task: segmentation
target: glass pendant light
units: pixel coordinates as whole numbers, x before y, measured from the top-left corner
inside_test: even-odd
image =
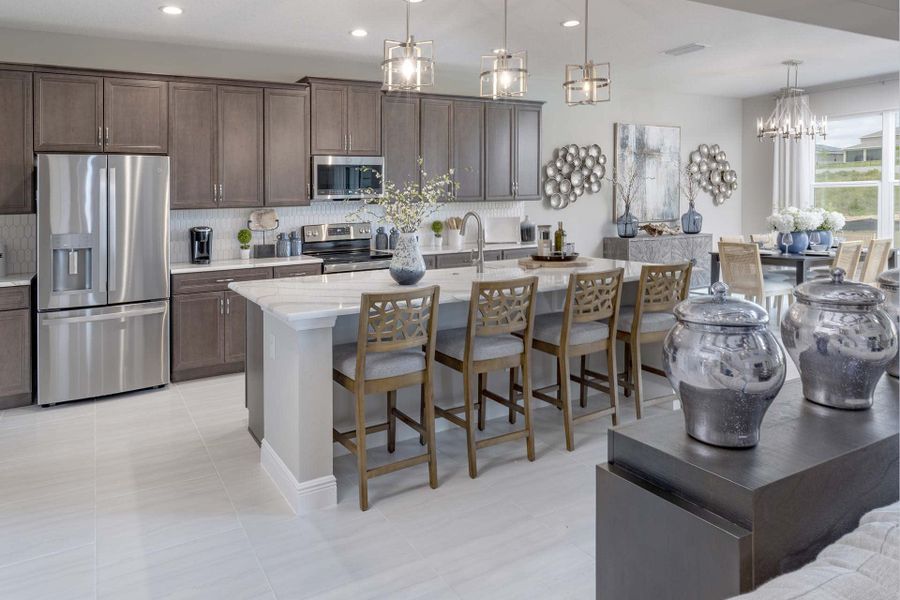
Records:
[[[389,91],[418,91],[423,87],[430,87],[434,85],[433,41],[416,41],[410,33],[410,0],[406,0],[406,32],[405,41],[384,40],[384,59],[382,63],[383,75],[383,89]]]
[[[588,15],[588,0],[585,0],[584,35],[584,63],[580,65],[567,64],[565,68],[564,90],[566,103],[570,106],[589,105],[610,101],[610,63],[595,63],[588,59],[588,28],[589,24]]]
[[[527,51],[509,52],[507,42],[507,0],[504,1],[503,45],[490,55],[482,55],[481,60],[480,87],[480,96],[485,98],[520,97],[526,95],[528,74],[527,67]]]

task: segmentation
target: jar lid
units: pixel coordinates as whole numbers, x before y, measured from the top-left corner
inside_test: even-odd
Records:
[[[721,282],[716,282],[711,287],[712,295],[699,297],[692,297],[680,303],[675,307],[674,312],[677,319],[682,322],[704,325],[723,327],[734,327],[755,328],[767,325],[769,321],[769,315],[763,307],[748,301],[728,296],[728,286]]]
[[[832,306],[873,306],[883,303],[885,299],[884,293],[872,286],[857,282],[845,280],[845,270],[837,268],[832,270],[830,279],[820,279],[807,282],[800,285],[794,291],[795,297],[799,300],[814,304],[822,304]]]
[[[879,275],[877,280],[879,285],[882,289],[888,289],[892,291],[896,291],[900,290],[900,268],[896,268],[884,272]]]

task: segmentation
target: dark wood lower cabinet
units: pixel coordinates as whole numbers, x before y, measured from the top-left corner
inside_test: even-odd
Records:
[[[172,321],[173,325],[172,346],[172,380],[177,380],[176,373],[221,365],[224,358],[224,292],[210,292],[172,296]]]
[[[247,300],[233,291],[224,292],[225,307],[224,332],[224,363],[243,363],[246,355],[246,314]]]
[[[31,404],[32,400],[32,375],[31,371],[32,339],[31,312],[29,308],[29,286],[0,288],[0,346],[0,409],[4,409]]]

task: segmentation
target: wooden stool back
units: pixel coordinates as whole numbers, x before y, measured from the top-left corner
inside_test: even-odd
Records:
[[[644,313],[661,312],[671,312],[677,304],[686,298],[689,291],[692,267],[690,262],[665,265],[644,265],[642,268],[632,326],[632,335],[635,340],[640,331],[641,318]]]
[[[863,265],[859,280],[864,283],[875,283],[879,274],[885,270],[891,249],[892,239],[873,239],[869,244],[866,259]]]
[[[439,300],[439,286],[430,286],[403,292],[371,294],[362,294],[357,344],[356,380],[362,382],[365,378],[365,359],[367,352],[386,352],[425,347],[426,351],[426,368],[432,363],[437,324],[437,315]]]
[[[560,336],[560,347],[567,347],[572,324],[604,320],[608,318],[608,325],[611,337],[616,331],[624,273],[623,268],[600,272],[578,272],[570,274],[563,315],[562,329]]]
[[[534,319],[535,301],[537,286],[537,277],[531,276],[517,279],[497,281],[475,281],[472,285],[465,352],[468,357],[472,344],[473,336],[492,336],[522,332],[523,339],[530,343]]]
[[[758,246],[754,244],[719,242],[719,251],[722,279],[728,286],[731,293],[738,293],[757,303],[763,303],[765,296],[762,266]]]

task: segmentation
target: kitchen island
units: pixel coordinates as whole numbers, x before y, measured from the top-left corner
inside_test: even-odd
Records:
[[[248,351],[247,370],[248,394],[254,389],[262,395],[263,420],[260,462],[297,513],[308,512],[337,504],[337,489],[333,469],[332,424],[350,416],[350,398],[332,384],[332,345],[355,341],[362,293],[382,293],[402,290],[385,270],[233,283],[228,287],[248,300]],[[522,269],[515,260],[487,263],[481,275],[472,267],[429,270],[418,286],[440,285],[439,329],[465,326],[472,281],[497,280],[534,275],[538,276],[538,313],[561,311],[571,268]],[[627,288],[623,300],[633,296],[642,263],[590,258],[581,270],[599,271],[622,267]],[[461,397],[461,379],[439,368],[434,385],[436,403],[442,404]],[[418,409],[418,389],[401,391],[397,403],[414,414]],[[372,402],[372,415],[383,415],[382,403]],[[541,368],[535,368],[535,381],[541,375]]]

